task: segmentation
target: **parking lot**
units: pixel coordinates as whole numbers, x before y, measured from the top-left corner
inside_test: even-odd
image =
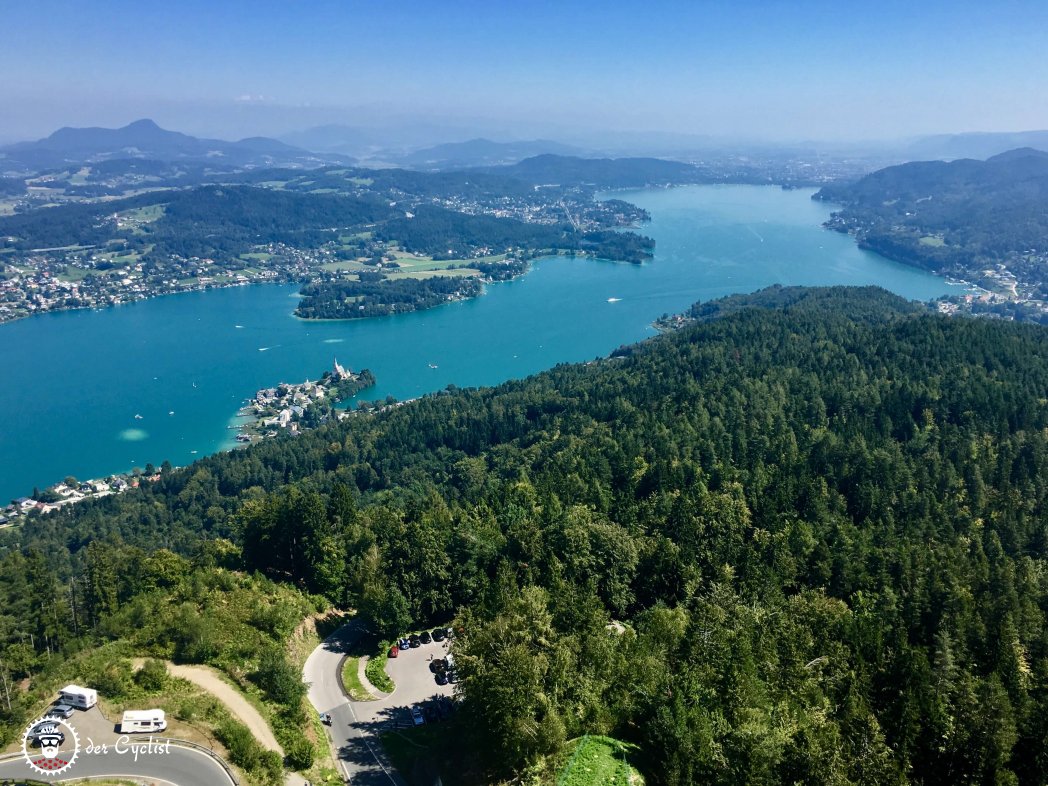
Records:
[[[88,710],[74,709],[73,713],[65,722],[75,729],[79,737],[82,746],[88,744],[89,739],[95,743],[113,743],[119,736],[116,729],[116,724],[102,715],[100,708],[96,705]]]
[[[441,643],[433,642],[417,647],[399,651],[398,657],[386,659],[386,670],[396,686],[395,691],[382,700],[374,701],[353,702],[354,713],[362,725],[380,725],[385,727],[414,725],[411,715],[411,707],[418,705],[424,709],[431,706],[439,719],[440,713],[439,708],[442,704],[447,712],[448,705],[446,701],[454,695],[454,684],[438,685],[434,675],[429,666],[432,659],[445,658],[448,654],[447,640]]]

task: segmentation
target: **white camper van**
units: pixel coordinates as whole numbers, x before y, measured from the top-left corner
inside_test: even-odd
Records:
[[[167,726],[165,712],[158,709],[151,710],[127,711],[123,713],[120,729],[122,734],[161,732],[165,730]]]
[[[97,704],[97,691],[92,689],[70,684],[61,689],[58,703],[67,705],[84,710],[91,708]]]

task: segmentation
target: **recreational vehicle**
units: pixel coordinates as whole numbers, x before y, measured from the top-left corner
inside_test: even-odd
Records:
[[[123,734],[161,732],[167,728],[165,711],[157,709],[134,711],[124,711],[119,731]]]
[[[84,710],[91,708],[97,704],[97,691],[92,689],[70,684],[61,689],[58,703],[67,705]]]

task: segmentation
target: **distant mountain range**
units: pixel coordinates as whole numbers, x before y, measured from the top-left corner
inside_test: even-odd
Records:
[[[482,168],[484,172],[506,175],[536,185],[557,185],[562,186],[589,185],[598,188],[625,188],[664,184],[679,184],[709,182],[708,178],[698,167],[682,162],[653,158],[585,158],[548,154],[531,157],[510,166]]]
[[[412,168],[435,169],[447,169],[486,166],[511,165],[531,157],[547,154],[578,155],[584,152],[579,148],[549,140],[498,142],[482,138],[462,142],[448,143],[422,149],[394,159],[396,164]]]
[[[852,206],[858,206],[896,213],[917,210],[918,200],[952,204],[959,199],[977,198],[981,202],[999,198],[1025,196],[1048,198],[1048,152],[1027,147],[1011,150],[991,157],[985,161],[966,159],[950,161],[916,161],[878,170],[853,183],[830,184],[822,188],[815,198]],[[920,212],[928,213],[932,206],[927,205]]]
[[[912,161],[943,160],[953,160],[966,158],[985,159],[1019,148],[1035,148],[1041,150],[1048,150],[1048,130],[1017,132],[986,132],[938,135],[920,138],[905,146],[902,151],[905,157]]]
[[[319,155],[270,138],[254,137],[234,142],[199,138],[163,129],[151,120],[142,119],[121,128],[61,128],[42,140],[14,144],[0,148],[0,171],[37,171],[64,166],[120,159],[143,159],[159,161],[211,162],[219,166],[317,166],[327,163],[351,163],[350,159],[330,154]]]

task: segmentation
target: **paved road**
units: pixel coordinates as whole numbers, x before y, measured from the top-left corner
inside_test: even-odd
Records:
[[[359,619],[342,627],[324,641],[308,658],[304,668],[304,678],[309,686],[309,698],[318,711],[332,715],[332,724],[328,730],[333,749],[344,774],[351,786],[405,786],[404,781],[387,760],[377,735],[392,722],[410,723],[409,706],[436,695],[452,695],[453,686],[437,686],[428,668],[429,655],[443,656],[444,645],[432,644],[404,653],[399,659],[389,661],[388,670],[396,685],[393,693],[378,701],[350,702],[340,688],[339,675],[343,658],[353,644],[365,631]]]
[[[403,782],[388,763],[381,758],[378,741],[373,739],[370,731],[361,727],[354,712],[339,686],[339,674],[343,658],[350,647],[364,632],[362,624],[356,620],[341,627],[325,640],[309,657],[304,667],[304,680],[309,685],[308,696],[318,712],[332,715],[332,723],[328,730],[329,738],[336,758],[348,782],[356,786],[403,786]]]
[[[93,777],[112,777],[141,778],[169,786],[218,786],[225,784],[232,786],[233,782],[220,764],[209,755],[199,750],[180,747],[173,744],[165,754],[140,755],[136,763],[133,752],[118,753],[111,748],[105,755],[87,755],[82,751],[70,769],[56,781],[61,782]],[[15,779],[24,778],[45,780],[44,776],[33,772],[19,754],[16,758],[0,760],[0,779]],[[142,739],[134,738],[132,742],[143,743]]]

